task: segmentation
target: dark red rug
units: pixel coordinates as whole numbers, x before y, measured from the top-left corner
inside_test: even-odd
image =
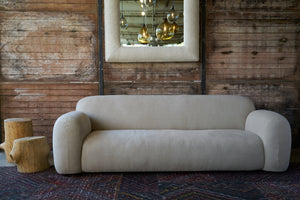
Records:
[[[300,164],[291,164],[288,170],[283,173],[272,173],[260,171],[248,172],[196,172],[156,173],[84,173],[80,174],[63,176],[56,173],[55,169],[51,168],[42,172],[29,174],[18,173],[16,167],[0,167],[0,199],[66,199],[147,199],[151,200],[160,199],[231,199],[300,199]]]

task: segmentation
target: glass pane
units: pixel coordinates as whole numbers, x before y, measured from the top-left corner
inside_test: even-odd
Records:
[[[122,46],[179,46],[183,45],[183,24],[184,20],[183,11],[183,6],[184,0],[120,0],[120,42]]]

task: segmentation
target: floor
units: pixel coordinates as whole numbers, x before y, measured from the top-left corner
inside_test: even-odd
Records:
[[[8,167],[15,166],[15,164],[13,163],[8,163],[6,160],[5,154],[3,150],[0,150],[0,167]]]
[[[6,161],[5,154],[3,150],[0,150],[0,167],[12,167],[16,165],[13,163],[9,163]],[[291,153],[291,162],[295,162],[300,163],[300,149],[293,149]],[[53,158],[52,151],[49,159],[49,162],[52,166],[53,164]]]

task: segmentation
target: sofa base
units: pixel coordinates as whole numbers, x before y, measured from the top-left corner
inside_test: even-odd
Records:
[[[257,135],[251,132],[247,131],[231,129],[225,129],[223,130],[111,130],[95,131],[88,135],[83,142],[81,162],[82,162],[82,172],[117,172],[148,171],[191,171],[248,170],[261,170],[264,166],[264,150],[262,141]]]

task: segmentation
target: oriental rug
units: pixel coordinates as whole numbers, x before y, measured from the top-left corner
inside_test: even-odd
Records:
[[[58,175],[53,167],[41,172],[28,174],[18,173],[16,167],[0,167],[0,199],[52,199],[104,199],[145,199],[149,200],[162,199],[203,199],[207,200],[212,199],[278,199],[300,199],[300,164],[290,164],[289,168],[286,172],[280,173],[274,173],[261,171],[245,172],[178,172],[156,173],[84,173],[72,175]]]

